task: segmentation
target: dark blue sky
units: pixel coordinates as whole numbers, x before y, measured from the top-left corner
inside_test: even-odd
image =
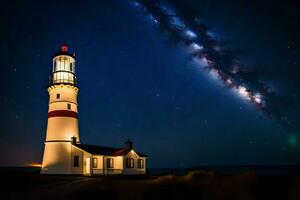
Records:
[[[0,139],[1,165],[21,165],[41,161],[46,128],[48,103],[47,84],[52,65],[52,55],[57,52],[61,43],[67,43],[76,54],[77,63],[76,71],[79,82],[79,121],[81,140],[85,143],[107,146],[120,146],[128,138],[132,139],[137,150],[150,155],[150,167],[188,167],[213,164],[300,164],[298,141],[299,133],[287,131],[226,88],[210,78],[206,72],[194,66],[185,51],[166,37],[141,13],[130,5],[129,1],[105,1],[59,1],[18,3],[13,2],[1,5],[0,12],[0,54],[1,90]],[[296,25],[300,22],[293,4],[234,3],[230,1],[219,4],[213,1],[185,1],[186,5],[195,8],[202,18],[231,48],[240,49],[242,59],[263,71],[264,76],[279,93],[290,99],[295,122],[299,122],[299,87],[300,82],[299,61],[299,42]]]

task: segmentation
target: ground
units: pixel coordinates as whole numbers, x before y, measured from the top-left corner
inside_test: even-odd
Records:
[[[4,183],[1,187],[1,199],[85,199],[89,198],[100,199],[147,199],[227,199],[245,199],[249,200],[254,199],[283,199],[300,200],[300,176],[287,176],[271,175],[267,176],[257,175],[253,173],[244,173],[240,175],[230,175],[232,176],[219,175],[213,172],[197,171],[192,171],[183,176],[166,175],[160,176],[99,176],[95,177],[73,176],[57,176],[41,175],[35,171],[22,171],[1,170],[1,182]]]

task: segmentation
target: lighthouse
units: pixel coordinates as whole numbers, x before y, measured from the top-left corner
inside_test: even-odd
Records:
[[[78,106],[77,99],[78,89],[75,72],[75,56],[69,52],[67,45],[62,45],[59,52],[53,56],[53,62],[52,73],[50,74],[48,90],[49,96],[48,121],[42,165],[41,170],[41,174],[60,174],[69,175],[73,174],[90,176],[95,175],[124,174],[124,175],[139,174],[146,174],[146,161],[148,157],[144,154],[138,152],[133,149],[133,143],[128,139],[123,147],[111,147],[82,144],[80,141],[78,125]]]
[[[41,173],[46,174],[72,174],[71,164],[72,160],[71,156],[72,152],[72,142],[79,143],[80,141],[78,123],[78,108],[77,99],[78,89],[75,72],[75,58],[74,54],[69,53],[68,46],[66,45],[62,45],[59,52],[53,56],[53,62],[52,73],[50,73],[48,90],[49,96],[48,119],[45,144]]]

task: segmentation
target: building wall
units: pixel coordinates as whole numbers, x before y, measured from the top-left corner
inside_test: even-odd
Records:
[[[67,141],[71,141],[71,139],[73,136],[77,138],[77,142],[79,139],[79,132],[78,121],[76,118],[68,117],[50,117],[52,118],[48,118],[47,130],[46,141],[54,141],[58,140]]]
[[[84,151],[83,154],[83,175],[92,175],[92,154],[90,154]],[[87,169],[87,164],[88,166],[87,162],[87,158],[91,159],[90,160],[89,169],[90,167],[90,171],[88,174]]]
[[[96,175],[104,174],[103,165],[104,156],[100,155],[94,155],[92,156],[93,160],[95,157],[97,160],[97,166],[95,167],[92,166],[93,170],[93,174]],[[92,163],[93,165],[93,161],[92,159]]]
[[[77,105],[77,100],[78,88],[74,86],[61,84],[62,85],[54,85],[48,88],[49,96],[49,104],[53,103],[54,102],[71,102]],[[58,96],[55,94],[60,94],[60,98],[59,99],[55,98]]]
[[[67,105],[68,103],[71,104],[71,111],[73,111],[77,113],[78,112],[77,108],[77,104],[76,104],[72,102],[52,102],[49,106],[49,112],[57,110],[67,110]]]
[[[72,117],[70,116],[57,116],[48,118],[47,131],[46,141],[55,140],[66,140],[71,141],[71,137],[76,137],[78,142],[80,142],[78,123],[78,119],[77,117],[78,113],[77,104],[77,98],[78,88],[73,86],[60,84],[62,85],[55,85],[48,88],[49,96],[49,106],[48,113],[50,114],[56,111],[62,111],[71,113]],[[68,108],[68,104],[70,104],[72,108]],[[61,95],[57,98],[57,94]]]
[[[104,164],[104,174],[122,174],[123,170],[123,157],[121,156],[104,156],[104,160],[103,158]],[[111,158],[114,160],[114,164],[113,168],[106,168],[108,167],[107,164],[107,159],[108,159]]]
[[[76,137],[78,142],[80,141],[79,134],[77,112],[77,98],[78,88],[73,86],[60,84],[62,85],[54,85],[48,88],[49,96],[48,125],[47,126],[46,139],[41,173],[46,174],[71,174],[73,173],[78,174],[84,170],[81,168],[77,169],[73,168],[73,161],[72,151],[78,152],[72,148],[71,140],[72,137]],[[71,109],[68,108],[68,104],[71,104]],[[57,94],[61,94],[59,98],[57,98]]]
[[[81,174],[81,175],[83,174],[84,162],[84,152],[81,150],[72,145],[71,150],[72,148],[71,159],[71,170],[72,174]],[[78,167],[74,167],[74,156],[79,156],[79,165]]]
[[[131,175],[136,174],[145,174],[146,172],[146,158],[142,157],[140,157],[133,151],[135,150],[131,150],[128,154],[124,156],[123,163],[124,167],[123,172],[123,174]],[[134,160],[134,167],[132,168],[127,168],[126,165],[126,158],[133,158]],[[138,159],[143,159],[144,161],[144,168],[138,168]]]
[[[42,165],[41,172],[43,174],[71,174],[71,146],[72,146],[70,142],[46,142],[44,152]]]

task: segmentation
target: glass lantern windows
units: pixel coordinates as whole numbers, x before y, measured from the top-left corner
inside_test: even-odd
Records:
[[[50,84],[59,84],[63,83],[67,84],[76,85],[75,66],[75,61],[73,57],[66,55],[59,55],[55,57],[54,56],[53,65],[53,71],[50,77],[49,85]]]
[[[57,56],[54,61],[53,66],[54,66],[53,68],[53,72],[62,71],[66,71],[70,72],[75,73],[75,62],[71,57],[67,56]]]
[[[74,74],[73,74],[69,72],[62,71],[58,71],[58,72],[53,73],[53,83],[67,83],[74,84],[75,82],[75,78]]]

